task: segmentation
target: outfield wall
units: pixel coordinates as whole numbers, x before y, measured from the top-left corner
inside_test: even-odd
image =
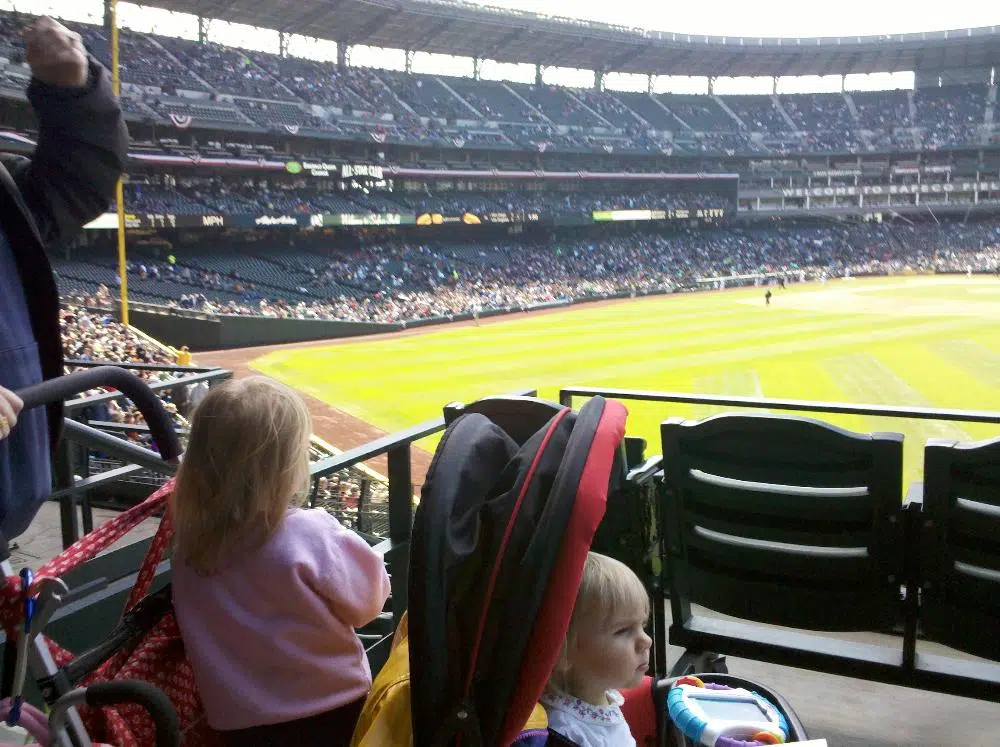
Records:
[[[190,316],[132,310],[129,315],[131,324],[160,341],[175,347],[186,345],[195,351],[212,350],[352,337],[401,330],[400,324],[382,324],[339,321],[288,319],[242,316]]]
[[[129,309],[130,324],[165,344],[178,348],[185,344],[193,351],[214,350],[354,337],[473,320],[477,316],[471,313],[425,318],[396,323],[371,323],[340,321],[291,319],[247,316],[219,316],[188,312],[158,312],[142,309]],[[598,301],[628,298],[637,294],[620,293],[616,294],[601,294],[578,299],[566,299],[528,306],[484,310],[478,314],[479,318],[562,307]],[[662,292],[638,295],[662,295]]]

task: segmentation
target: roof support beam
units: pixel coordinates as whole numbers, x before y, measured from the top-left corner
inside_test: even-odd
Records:
[[[509,32],[505,35],[489,49],[484,52],[482,56],[486,59],[492,59],[494,55],[510,44],[519,39],[526,31],[527,27],[519,27]]]
[[[370,37],[380,29],[395,15],[400,11],[394,8],[388,9],[379,14],[367,24],[356,31],[350,33],[352,44],[366,44]]]
[[[409,48],[415,51],[425,51],[427,45],[444,32],[456,23],[457,19],[452,17],[439,24],[415,42],[409,45]]]
[[[285,25],[279,30],[285,32],[292,32],[297,33],[306,28],[334,13],[344,4],[345,0],[332,0],[329,2],[321,2],[313,6],[309,6],[309,10]]]
[[[565,39],[562,44],[557,47],[551,47],[545,50],[541,62],[544,67],[562,66],[561,61],[565,59],[565,55],[579,49],[580,45],[580,39],[571,37]]]
[[[649,45],[635,45],[613,58],[604,65],[604,69],[610,72],[616,72],[620,71],[621,67],[633,61],[639,57],[649,49]]]
[[[860,57],[860,53],[854,51],[846,60],[833,58],[823,71],[821,75],[828,75],[838,73],[844,74],[845,73],[850,74],[854,65]]]

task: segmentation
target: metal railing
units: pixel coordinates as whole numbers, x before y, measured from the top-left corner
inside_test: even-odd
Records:
[[[309,504],[317,507],[318,478],[330,476],[381,456],[387,459],[386,496],[372,507],[371,488],[362,491],[353,528],[368,536],[392,567],[392,609],[395,622],[407,607],[409,541],[413,518],[414,497],[411,467],[412,446],[415,442],[443,431],[446,426],[443,415],[310,464],[311,491]],[[83,529],[85,533],[93,530],[93,520],[88,493],[112,483],[147,473],[166,476],[173,474],[174,468],[161,460],[155,452],[66,417],[63,446],[57,455],[56,488],[51,499],[60,501],[64,547],[68,547],[81,536],[75,509],[78,504],[83,508]],[[73,481],[74,450],[82,449],[86,452],[97,451],[119,464],[102,473]],[[158,391],[199,381],[214,382],[230,378],[233,372],[221,369],[206,369],[192,376],[153,384],[149,388]],[[82,413],[83,408],[123,396],[118,391],[72,400],[66,403],[66,413]],[[365,526],[364,517],[372,520],[374,514],[379,516],[383,526]],[[511,392],[517,396],[535,396],[536,389]],[[190,371],[186,367],[164,367]]]
[[[892,418],[988,423],[1000,424],[1000,412],[868,404],[861,404],[753,397],[714,395],[695,395],[672,392],[592,387],[565,387],[560,390],[559,397],[560,404],[571,407],[574,397],[602,396],[616,399],[775,410],[837,414],[845,414]]]
[[[110,423],[100,424],[86,417],[90,408],[126,397],[119,391],[108,392],[67,400],[64,404],[64,423],[63,438],[54,456],[54,491],[49,499],[60,503],[60,518],[63,548],[68,547],[85,534],[93,530],[93,507],[89,496],[93,493],[128,481],[147,488],[163,481],[156,477],[173,475],[174,468],[163,461],[157,453],[122,438],[129,432],[149,432],[145,426]],[[232,371],[220,368],[137,363],[111,363],[104,361],[67,360],[64,365],[71,368],[92,369],[110,365],[130,371],[150,371],[189,374],[147,384],[155,393],[202,383],[212,386],[233,376]]]

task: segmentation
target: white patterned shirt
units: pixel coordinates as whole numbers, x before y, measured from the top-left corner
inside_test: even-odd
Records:
[[[625,700],[617,690],[607,690],[608,706],[596,706],[557,690],[547,689],[541,697],[541,702],[547,712],[549,727],[563,736],[571,740],[581,747],[635,747],[636,744],[623,715],[620,707]]]

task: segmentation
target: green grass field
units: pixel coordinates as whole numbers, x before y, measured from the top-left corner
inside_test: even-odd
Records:
[[[560,386],[576,385],[852,402],[1000,410],[1000,282],[990,278],[930,277],[840,281],[776,291],[771,307],[764,307],[763,288],[628,300],[608,306],[589,306],[469,327],[438,328],[419,335],[275,352],[253,361],[253,367],[383,429],[396,430],[440,414],[443,403],[535,387],[543,397],[555,399]],[[906,436],[907,481],[919,478],[922,444],[929,436],[973,440],[1000,435],[1000,426],[829,415],[830,422],[858,431],[901,430]],[[705,417],[713,408],[629,402],[628,433],[649,439],[649,453],[659,452],[658,423],[667,416]],[[433,440],[420,445],[432,450]]]

